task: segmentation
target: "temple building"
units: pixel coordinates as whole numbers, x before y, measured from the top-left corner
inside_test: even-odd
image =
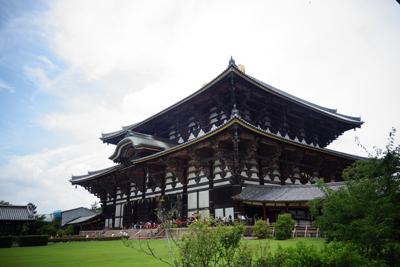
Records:
[[[118,228],[142,221],[157,221],[155,211],[162,198],[164,203],[177,203],[179,219],[185,219],[193,213],[203,211],[214,217],[231,215],[236,219],[240,213],[251,217],[262,217],[275,222],[277,214],[290,212],[297,221],[311,221],[306,204],[307,199],[317,194],[311,178],[322,178],[333,186],[340,186],[342,171],[361,157],[330,150],[325,148],[346,131],[358,128],[363,124],[360,117],[354,117],[341,114],[335,109],[326,108],[298,98],[248,75],[243,65],[236,65],[232,58],[227,68],[213,80],[205,84],[198,90],[177,103],[141,122],[124,127],[120,130],[102,135],[101,140],[105,143],[115,145],[115,153],[108,158],[116,164],[107,168],[71,178],[72,185],[80,185],[100,199],[103,209],[101,222],[104,226]]]

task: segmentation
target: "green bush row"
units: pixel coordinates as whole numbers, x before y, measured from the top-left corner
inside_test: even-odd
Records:
[[[76,242],[81,242],[100,241],[108,241],[117,240],[121,240],[121,237],[95,237],[93,238],[62,238],[48,239],[48,242],[51,243],[59,243]]]
[[[239,253],[234,257],[232,266],[273,267],[299,266],[316,267],[330,267],[353,266],[379,266],[383,267],[390,266],[399,266],[397,265],[391,265],[389,262],[381,260],[379,261],[368,258],[357,249],[355,245],[350,243],[334,242],[325,245],[319,250],[313,245],[308,246],[304,243],[300,241],[293,247],[283,248],[279,246],[277,252],[273,255],[269,250],[269,245],[260,243],[256,245],[246,243],[239,249]]]
[[[1,236],[0,239],[0,248],[7,248],[12,246],[12,241],[13,237],[11,236]]]
[[[18,237],[19,241],[19,245],[20,247],[35,246],[45,246],[47,245],[49,236],[47,235],[32,235],[30,236],[22,236]]]

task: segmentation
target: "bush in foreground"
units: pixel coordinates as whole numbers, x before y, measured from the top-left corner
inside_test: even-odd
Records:
[[[297,266],[318,267],[322,266],[329,267],[354,266],[381,266],[383,267],[388,266],[383,262],[368,259],[365,255],[361,254],[359,250],[357,250],[355,245],[335,241],[325,245],[319,250],[313,245],[308,246],[304,243],[300,241],[293,247],[283,248],[279,246],[277,252],[273,255],[270,253],[265,254],[264,257],[258,258],[252,266],[275,267]]]

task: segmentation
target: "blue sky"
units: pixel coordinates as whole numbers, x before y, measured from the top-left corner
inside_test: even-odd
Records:
[[[83,206],[87,207],[97,199],[79,186],[76,190],[68,181],[72,174],[77,175],[113,165],[107,158],[113,153],[113,147],[105,145],[98,139],[102,132],[111,132],[146,118],[197,90],[225,69],[231,56],[246,67],[246,73],[289,93],[347,115],[360,116],[365,123],[359,130],[345,133],[328,148],[354,154],[366,155],[353,140],[357,136],[371,152],[374,146],[384,147],[391,127],[399,129],[400,69],[400,6],[395,0],[337,1],[304,1],[300,0],[272,1],[127,1],[116,1],[0,1],[0,199],[16,204],[36,203],[41,214]]]

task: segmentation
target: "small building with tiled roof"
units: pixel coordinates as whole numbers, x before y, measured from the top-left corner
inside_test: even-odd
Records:
[[[226,69],[215,78],[187,97],[143,121],[125,126],[120,130],[104,134],[99,138],[105,143],[115,145],[115,152],[108,158],[116,164],[84,175],[72,176],[70,182],[74,185],[80,185],[99,198],[103,208],[102,222],[105,226],[119,228],[141,221],[157,221],[154,210],[162,203],[178,203],[178,218],[183,219],[190,217],[193,212],[206,209],[212,217],[246,214],[250,217],[263,213],[263,207],[270,214],[286,211],[286,207],[278,203],[270,207],[250,204],[235,197],[240,196],[250,186],[264,186],[282,188],[290,187],[308,190],[312,183],[312,178],[323,178],[327,182],[340,182],[343,169],[363,158],[325,148],[347,130],[360,128],[363,123],[361,118],[338,113],[337,109],[327,108],[296,97],[248,75],[243,65],[237,65],[232,58]]]
[[[262,214],[257,214],[256,218],[262,218],[265,220],[269,219],[275,222],[277,215],[284,212],[292,214],[297,224],[304,224],[309,223],[312,219],[308,213],[308,209],[307,202],[315,198],[324,196],[323,191],[315,184],[311,184],[307,185],[283,185],[279,186],[263,185],[250,185],[243,189],[241,193],[232,197],[235,201],[239,201],[246,205],[257,207],[262,207]],[[333,182],[326,184],[329,188],[336,191],[339,188],[345,186],[345,182]]]
[[[36,220],[33,209],[30,205],[0,205],[0,236],[21,235],[22,231],[22,225],[26,222],[32,222]]]

